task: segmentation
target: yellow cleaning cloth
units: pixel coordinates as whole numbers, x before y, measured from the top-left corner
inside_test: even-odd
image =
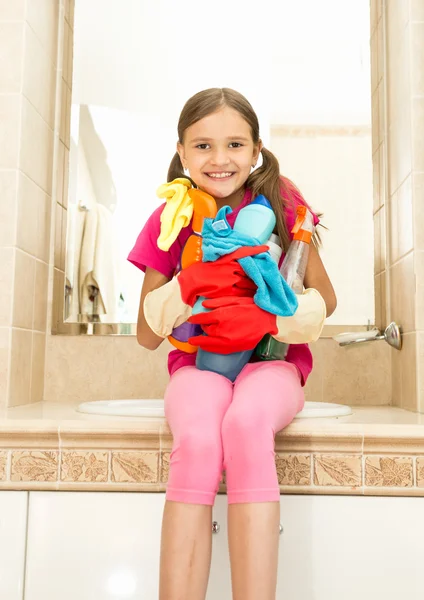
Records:
[[[158,198],[166,198],[166,205],[161,215],[161,225],[160,234],[157,241],[158,248],[167,252],[178,236],[182,228],[188,226],[193,216],[193,202],[188,193],[188,191],[192,186],[191,182],[187,179],[183,178],[178,178],[171,182],[161,185],[157,191]]]

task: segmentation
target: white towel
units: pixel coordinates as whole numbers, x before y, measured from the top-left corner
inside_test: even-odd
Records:
[[[73,204],[69,204],[68,208],[67,229],[67,234],[66,267],[66,283],[71,289],[71,295],[68,315],[67,319],[72,322],[78,321],[78,316],[80,312],[79,274],[79,270],[81,255],[81,250],[86,216],[87,212],[81,209]]]
[[[95,314],[108,316],[102,322],[116,322],[118,318],[119,288],[118,283],[118,253],[112,215],[108,209],[100,204],[95,204],[86,214],[79,272],[80,302],[80,314],[93,314],[93,303],[90,299],[89,285],[98,288],[99,292],[96,301],[96,307]]]

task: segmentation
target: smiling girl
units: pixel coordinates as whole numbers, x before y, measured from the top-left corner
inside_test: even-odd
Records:
[[[274,438],[276,433],[288,425],[304,405],[303,387],[312,368],[312,357],[307,344],[291,345],[285,361],[258,362],[247,364],[233,384],[221,375],[195,369],[195,355],[176,350],[169,354],[168,366],[171,377],[165,395],[165,414],[173,435],[173,445],[162,532],[160,586],[160,600],[205,600],[211,559],[212,509],[222,474],[225,469],[229,509],[228,518],[233,600],[274,600],[276,591],[279,531],[279,489],[274,458]],[[277,221],[277,232],[284,252],[289,247],[298,204],[306,204],[296,187],[280,174],[278,160],[261,142],[257,117],[249,102],[235,90],[213,88],[199,93],[188,100],[179,118],[177,150],[169,168],[168,181],[184,177],[184,169],[195,185],[215,198],[218,208],[228,204],[234,211],[227,218],[232,227],[239,211],[261,193],[271,202]],[[167,253],[157,248],[163,204],[149,218],[129,256],[130,261],[145,272],[137,328],[137,339],[142,346],[154,351],[167,335],[146,319],[147,302],[161,305],[164,290],[178,278],[174,277],[184,244],[192,232],[191,227],[184,228]],[[304,287],[314,289],[328,317],[335,310],[336,300],[333,288],[315,246],[311,245]],[[220,270],[230,278],[235,295],[243,286],[242,277],[229,259]],[[171,310],[173,326],[191,315],[184,302],[176,302]],[[188,267],[192,287],[199,269],[209,269],[206,276],[213,278],[213,263],[199,263]],[[201,277],[195,295],[209,298]],[[212,297],[228,296],[228,289],[220,293],[217,281],[218,292]],[[263,164],[252,172],[261,154]]]

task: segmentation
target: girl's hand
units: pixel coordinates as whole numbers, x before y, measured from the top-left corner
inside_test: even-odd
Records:
[[[243,247],[213,262],[198,262],[181,271],[177,276],[180,287],[182,301],[192,307],[200,296],[210,299],[231,296],[253,296],[257,288],[255,284],[247,277],[239,263],[238,259],[259,254],[268,251],[267,245],[252,247]]]

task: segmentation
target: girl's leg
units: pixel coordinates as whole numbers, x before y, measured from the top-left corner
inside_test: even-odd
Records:
[[[236,382],[233,397],[233,401],[225,416],[222,430],[229,510],[229,542],[232,576],[233,600],[274,600],[276,593],[280,518],[279,489],[274,456],[274,438],[276,433],[288,425],[304,406],[304,396],[297,368],[289,363],[273,362],[250,364],[243,370]]]
[[[162,528],[159,600],[205,600],[210,567],[212,536],[212,508],[223,468],[223,454],[221,436],[222,421],[232,398],[232,384],[225,378],[213,373],[199,371],[194,367],[183,367],[172,376],[165,395],[165,413],[174,438],[170,462],[170,470]]]

